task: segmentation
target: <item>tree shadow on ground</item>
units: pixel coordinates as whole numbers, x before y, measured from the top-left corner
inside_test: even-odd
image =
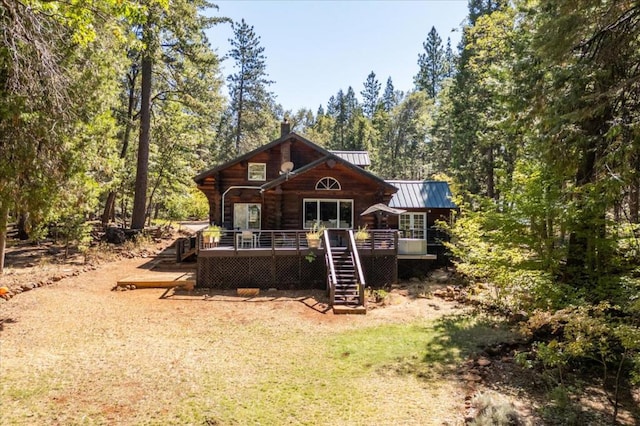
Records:
[[[435,321],[433,328],[435,332],[434,337],[427,345],[423,362],[436,365],[454,365],[471,355],[480,352],[485,346],[496,343],[515,340],[518,336],[509,329],[506,323],[500,319],[466,313],[443,317]]]

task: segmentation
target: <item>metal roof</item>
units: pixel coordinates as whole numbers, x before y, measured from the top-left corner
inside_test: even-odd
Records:
[[[355,165],[360,166],[370,166],[371,163],[368,151],[344,151],[330,150],[331,153]]]
[[[441,181],[403,181],[390,180],[386,181],[399,189],[392,197],[389,206],[395,208],[444,208],[455,209],[459,207],[451,201],[452,196],[447,182]]]

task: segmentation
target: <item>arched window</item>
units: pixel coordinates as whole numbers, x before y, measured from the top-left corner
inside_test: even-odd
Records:
[[[315,189],[318,190],[341,190],[341,187],[339,182],[335,179],[331,177],[324,177],[317,182]]]

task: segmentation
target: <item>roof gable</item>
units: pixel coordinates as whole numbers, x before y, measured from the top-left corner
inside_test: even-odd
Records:
[[[436,208],[457,209],[458,207],[452,200],[452,195],[450,191],[448,183],[443,181],[414,181],[388,180],[387,182],[399,189],[393,196],[389,204],[390,207],[397,208]]]
[[[390,192],[395,192],[396,188],[384,180],[354,164],[327,150],[294,132],[292,132],[254,150],[225,163],[205,171],[197,175],[194,179],[196,183],[201,184],[205,178],[241,162],[249,159],[260,153],[270,149],[282,143],[292,140],[300,142],[318,152],[322,157],[298,168],[293,170],[291,174],[285,174],[262,185],[263,190],[273,188],[283,181],[294,176],[304,173],[327,161],[332,160],[340,163],[362,175],[377,182],[381,185],[386,187]]]

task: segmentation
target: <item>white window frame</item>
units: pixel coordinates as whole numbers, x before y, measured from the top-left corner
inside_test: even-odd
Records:
[[[320,179],[316,184],[315,189],[318,190],[341,190],[341,186],[340,182],[336,179],[332,177],[327,176]]]
[[[313,224],[307,224],[306,217],[306,203],[316,202],[316,205],[318,216],[315,220],[314,223],[318,225],[323,225],[328,228],[341,229],[353,229],[354,201],[353,199],[327,199],[307,198],[303,198],[302,215],[303,229],[309,229],[313,227]],[[326,224],[322,224],[319,217],[320,207],[320,202],[335,202],[337,206],[337,216],[335,225],[327,226]],[[349,203],[351,206],[351,212],[350,223],[346,226],[341,226],[343,225],[340,221],[340,203]]]
[[[407,212],[400,215],[398,224],[399,230],[402,230],[406,238],[412,238],[427,239],[427,212]],[[416,227],[416,217],[422,217],[423,227]],[[407,221],[405,220],[408,216],[409,222],[409,226],[407,227],[402,224]],[[406,236],[407,231],[410,235]]]
[[[247,229],[261,229],[261,222],[262,218],[261,205],[260,203],[234,203],[234,213],[233,220],[234,228]],[[257,206],[258,217],[257,226],[250,226],[250,214],[249,210],[251,206]],[[241,216],[243,216],[243,220],[244,221],[240,222]],[[242,209],[245,212],[241,212]]]
[[[247,177],[249,181],[266,181],[266,163],[250,163],[252,162],[248,163],[247,173]],[[252,177],[252,168],[259,168],[261,172],[259,177]]]

